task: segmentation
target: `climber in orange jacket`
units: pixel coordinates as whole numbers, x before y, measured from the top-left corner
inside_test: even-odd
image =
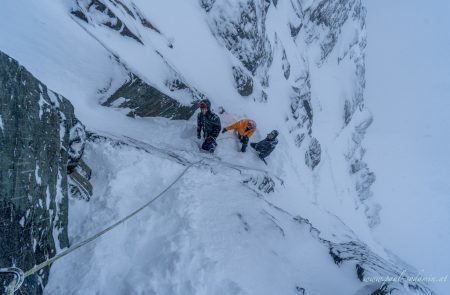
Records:
[[[248,119],[244,119],[239,121],[238,121],[222,129],[222,133],[224,133],[230,130],[236,130],[238,134],[239,139],[242,144],[241,152],[245,152],[249,141],[249,138],[252,136],[256,129],[256,123],[252,120]]]

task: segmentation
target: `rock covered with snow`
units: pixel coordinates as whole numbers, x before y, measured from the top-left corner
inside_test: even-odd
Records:
[[[289,106],[285,121],[293,141],[298,148],[305,165],[315,171],[323,158],[323,150],[336,150],[331,141],[341,141],[339,148],[345,150],[346,166],[350,167],[355,161],[363,162],[364,151],[363,144],[364,133],[373,121],[364,104],[366,31],[365,26],[366,10],[360,0],[331,0],[271,2],[267,1],[240,0],[233,4],[225,0],[203,1],[199,2],[205,12],[210,30],[216,38],[233,56],[232,67],[235,88],[242,98],[270,104],[269,100],[289,99]],[[377,225],[379,206],[375,203],[367,200],[371,197],[370,186],[375,180],[375,176],[366,165],[364,169],[354,173],[354,188],[365,205],[370,226]],[[323,134],[324,125],[335,125],[332,129],[335,134]],[[291,89],[284,95],[279,92],[282,87]],[[349,168],[339,173],[348,173]],[[341,76],[336,80],[335,75]],[[279,82],[284,78],[285,82]]]
[[[25,271],[53,256],[60,250],[69,246],[68,232],[68,165],[77,165],[83,154],[85,138],[84,125],[76,118],[72,104],[65,98],[50,90],[16,61],[0,51],[0,114],[2,121],[2,127],[0,131],[0,206],[1,225],[0,230],[0,263],[3,267],[12,266],[19,267]],[[21,290],[27,294],[41,294],[48,280],[49,266],[27,278]]]
[[[144,82],[139,78],[132,74],[131,73],[129,79],[125,83],[103,102],[103,105],[129,109],[128,116],[135,117],[135,116],[146,117],[165,117],[173,119],[189,119],[197,108],[195,104],[189,106],[185,106],[181,104],[176,100],[172,98]],[[172,84],[173,90],[179,90],[187,87],[180,82]]]
[[[85,0],[76,0],[74,9],[70,12],[76,17],[87,23],[93,22],[99,25],[107,27],[117,32],[121,35],[130,38],[139,43],[143,44],[139,37],[134,33],[127,26],[114,11],[120,7],[133,18],[139,17],[140,21],[144,24],[146,20],[137,14],[136,15],[126,6],[121,1]],[[108,7],[108,4],[112,5],[112,9]]]
[[[142,74],[137,74],[135,70],[127,66],[125,62],[116,51],[117,44],[108,45],[108,37],[103,44],[116,59],[124,74],[121,84],[112,86],[112,85],[102,91],[106,93],[102,99],[103,105],[126,109],[127,115],[133,117],[165,117],[173,119],[189,119],[195,111],[195,101],[205,96],[189,85],[177,71],[172,68],[158,51],[152,52],[159,60],[168,73],[163,85],[156,86],[142,78]],[[162,34],[144,15],[136,4],[131,1],[105,0],[77,0],[72,3],[71,13],[76,21],[87,30],[92,30],[93,36],[105,30],[126,38],[130,38],[139,44],[138,46],[144,45],[143,33],[149,33]],[[180,97],[183,97],[184,103],[180,103]],[[168,41],[168,47],[172,48],[172,44]],[[98,41],[102,42],[100,36]]]

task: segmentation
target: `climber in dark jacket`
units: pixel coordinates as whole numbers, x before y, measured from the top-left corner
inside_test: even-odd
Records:
[[[202,130],[203,130],[203,137],[205,140],[202,145],[202,149],[213,153],[217,145],[216,139],[220,133],[221,127],[220,117],[211,111],[211,102],[207,99],[203,99],[200,103],[200,108],[201,112],[198,114],[197,121],[197,138],[200,139]]]
[[[278,140],[275,138],[279,135],[277,130],[274,130],[269,133],[265,139],[257,143],[251,143],[250,146],[255,149],[258,153],[258,156],[263,160],[273,151],[278,143]]]

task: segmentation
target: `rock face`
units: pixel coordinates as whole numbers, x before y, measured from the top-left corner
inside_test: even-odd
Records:
[[[201,1],[201,6],[207,13],[207,17],[211,31],[215,36],[230,52],[240,63],[233,66],[233,77],[235,81],[235,87],[240,95],[247,97],[253,93],[253,100],[261,102],[266,102],[267,96],[263,90],[269,86],[269,80],[268,71],[273,61],[273,47],[266,33],[266,16],[271,2],[267,0],[263,1],[243,0],[236,1],[235,6],[231,7],[229,1]],[[254,88],[255,83],[258,87]]]
[[[304,164],[312,170],[319,169],[323,157],[322,152],[330,148],[320,141],[346,142],[342,148],[350,151],[345,155],[350,174],[355,176],[355,189],[360,199],[367,207],[367,215],[372,226],[377,224],[379,207],[366,201],[371,197],[370,186],[375,180],[375,176],[363,162],[364,149],[362,145],[364,135],[373,120],[364,107],[366,33],[365,28],[366,11],[360,0],[336,0],[288,1],[283,5],[278,5],[278,1],[236,0],[233,6],[226,0],[199,0],[200,6],[204,10],[211,32],[224,47],[236,58],[232,66],[232,70],[236,91],[242,98],[264,103],[277,99],[277,95],[268,95],[273,80],[285,79],[289,90],[290,108],[287,112],[286,120],[292,140],[299,149],[299,158],[304,158]],[[329,120],[330,125],[341,126],[340,130],[333,131],[338,135],[333,139],[317,135],[314,123],[324,121],[323,117],[328,117],[334,112],[342,115]],[[323,114],[322,104],[329,104],[330,95],[337,103],[332,104],[336,107]],[[340,76],[338,86],[330,86],[336,75]],[[356,162],[361,168],[356,171],[352,168]],[[331,89],[327,92],[321,91],[323,87]],[[323,128],[323,122],[319,124],[318,129]]]
[[[127,25],[123,23],[119,16],[114,13],[113,9],[109,8],[107,4],[113,5],[113,7],[119,7],[123,8],[125,13],[136,19],[138,16],[143,25],[147,23],[147,27],[153,28],[150,24],[146,19],[141,17],[136,10],[134,13],[125,5],[119,1],[107,1],[91,0],[86,1],[84,0],[75,0],[76,5],[71,13],[78,18],[87,23],[93,22],[89,15],[92,14],[102,15],[103,17],[101,21],[99,21],[98,25],[107,27],[115,31],[119,32],[120,35],[130,38],[141,44],[143,44],[140,38],[136,33],[133,33]]]
[[[150,82],[146,81],[145,77],[138,75],[136,70],[129,67],[121,60],[113,44],[109,44],[109,39],[98,38],[99,42],[107,49],[119,64],[125,74],[123,78],[123,83],[119,84],[117,89],[107,89],[108,96],[102,98],[103,105],[121,108],[128,110],[127,116],[154,117],[164,117],[172,119],[189,119],[195,111],[194,103],[205,96],[188,84],[184,78],[171,67],[159,51],[150,53],[157,55],[156,59],[164,70],[161,76],[166,76],[164,83],[156,86]],[[129,1],[109,0],[74,0],[70,12],[77,23],[95,36],[102,30],[108,30],[111,34],[123,36],[128,43],[130,39],[139,47],[146,45],[144,35],[149,32],[158,34],[162,38],[166,38],[144,15],[135,3]],[[168,40],[168,48],[173,48],[173,44]],[[183,98],[184,104],[180,103],[180,97]]]
[[[189,119],[196,110],[196,105],[184,106],[174,99],[166,95],[155,88],[150,86],[134,75],[130,74],[129,79],[104,102],[103,105],[130,109],[128,116],[153,117],[159,116],[174,119]],[[177,83],[172,86],[172,88],[181,89],[188,87],[183,84]]]
[[[336,265],[340,267],[346,263],[354,267],[355,276],[361,281],[365,283],[365,286],[354,294],[364,294],[377,295],[394,294],[398,292],[400,294],[413,294],[434,295],[435,293],[431,290],[427,284],[419,280],[415,281],[410,278],[416,276],[416,271],[398,258],[393,258],[394,262],[388,260],[373,252],[366,244],[359,242],[355,237],[353,241],[345,242],[334,242],[321,238],[321,232],[310,223],[310,221],[299,216],[296,216],[292,218],[299,223],[309,227],[309,232],[329,249],[329,254]],[[391,280],[387,280],[380,283],[380,278],[391,278]]]
[[[239,67],[233,67],[233,75],[235,83],[235,86],[241,96],[248,96],[252,94],[253,90],[253,79],[248,75],[246,75],[243,69]]]
[[[25,271],[53,256],[60,250],[69,246],[67,230],[68,222],[68,166],[76,167],[82,156],[84,148],[85,132],[84,126],[75,118],[73,106],[67,99],[53,92],[35,78],[24,68],[11,58],[0,52],[0,168],[0,217],[1,221],[0,232],[0,266],[17,266]],[[22,294],[41,294],[48,280],[49,266],[26,279],[21,289]],[[0,282],[2,289],[5,282]]]
[[[216,36],[220,38],[227,49],[241,61],[245,68],[253,74],[260,68],[264,66],[270,66],[272,59],[272,50],[271,45],[266,35],[266,29],[265,22],[267,13],[270,3],[269,1],[240,0],[236,2],[237,6],[236,10],[232,9],[227,1],[219,1],[207,3],[203,0],[203,6],[206,11],[210,13],[210,24]]]
[[[305,155],[305,161],[306,165],[312,169],[314,169],[319,163],[321,159],[321,148],[320,144],[317,139],[313,138],[312,137],[311,143],[310,141],[309,147]]]

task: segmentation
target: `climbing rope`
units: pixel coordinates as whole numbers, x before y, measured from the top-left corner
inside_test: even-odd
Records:
[[[15,267],[11,267],[9,268],[0,268],[0,273],[13,275],[14,277],[10,284],[6,286],[6,290],[5,290],[7,295],[11,295],[19,289],[23,283],[24,279],[25,279],[24,274],[24,272],[20,269]]]
[[[134,216],[147,207],[162,196],[176,183],[182,178],[189,169],[203,161],[210,161],[220,165],[240,171],[243,170],[250,170],[257,171],[262,173],[269,174],[269,172],[263,169],[239,165],[218,159],[206,157],[196,162],[190,162],[174,152],[169,153],[165,150],[156,147],[149,144],[145,143],[145,147],[149,148],[154,151],[156,151],[176,159],[178,163],[188,166],[181,172],[175,180],[171,183],[161,192],[156,196],[145,204],[122,219],[87,239],[63,251],[51,258],[37,265],[25,272],[20,269],[12,267],[13,268],[4,268],[0,269],[0,274],[3,273],[14,275],[14,279],[7,288],[8,292],[7,294],[14,294],[21,286],[27,277],[34,274],[47,266],[87,244],[93,241]],[[127,138],[138,147],[146,149],[141,145],[144,143],[131,139],[133,138]],[[271,175],[278,179],[283,183],[282,179],[275,175]],[[224,137],[223,139],[232,139],[235,137]],[[122,141],[124,145],[129,143]]]
[[[10,292],[6,294],[12,294],[20,288],[24,281],[28,276],[32,275],[61,258],[71,253],[77,249],[97,239],[98,238],[134,216],[154,202],[162,196],[185,175],[187,171],[195,165],[202,161],[196,161],[198,162],[191,163],[179,174],[173,182],[168,185],[165,189],[152,199],[145,204],[139,208],[115,223],[103,230],[99,232],[87,239],[59,253],[53,257],[35,266],[29,270],[25,272],[17,268],[8,268],[0,269],[0,273],[12,274],[15,277],[13,281],[7,288],[8,292]]]

